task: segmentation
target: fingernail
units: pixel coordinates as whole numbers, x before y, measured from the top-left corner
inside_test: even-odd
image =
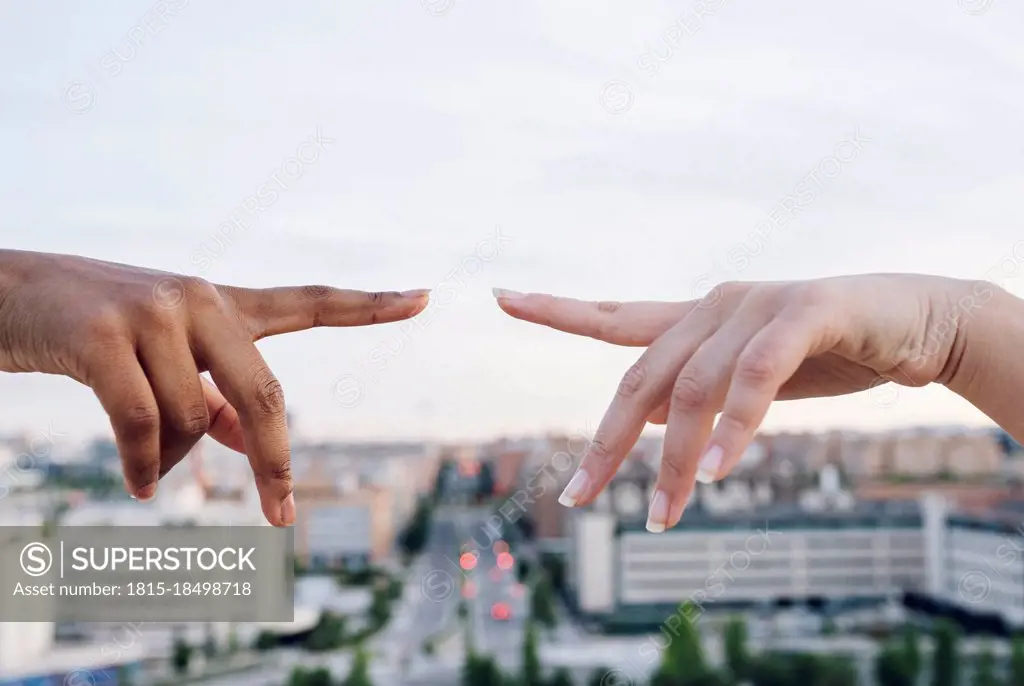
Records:
[[[415,289],[401,292],[399,295],[406,298],[417,298],[427,296],[429,296],[431,289]]]
[[[669,500],[667,494],[658,488],[653,497],[650,506],[646,527],[649,532],[658,533],[665,531],[669,514]]]
[[[499,288],[493,288],[492,291],[494,297],[498,299],[504,299],[508,300],[517,299],[524,297],[524,294],[516,291]]]
[[[558,502],[565,507],[574,507],[584,493],[589,483],[589,478],[585,471],[579,470],[572,478],[558,499]]]
[[[701,459],[698,468],[697,481],[706,484],[714,483],[721,465],[723,454],[721,447],[717,446],[711,446],[705,453]]]
[[[134,498],[142,502],[150,500],[155,496],[156,490],[156,484],[152,483],[138,489]]]
[[[296,509],[293,492],[291,493],[282,501],[281,514],[282,521],[284,526],[290,526],[294,524],[296,516]]]

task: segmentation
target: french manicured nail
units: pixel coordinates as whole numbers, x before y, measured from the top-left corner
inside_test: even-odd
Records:
[[[134,497],[138,500],[143,502],[151,500],[155,495],[157,486],[154,482],[138,489]]]
[[[562,493],[559,497],[558,502],[565,507],[574,507],[579,500],[583,495],[589,483],[589,478],[585,472],[580,469],[572,478]]]
[[[649,532],[656,533],[660,533],[665,531],[669,514],[669,499],[666,493],[658,488],[651,501],[646,527]]]
[[[413,290],[402,291],[399,295],[406,298],[417,298],[427,296],[430,294],[431,290],[429,289],[417,289]]]
[[[493,288],[492,292],[495,298],[508,300],[517,299],[524,297],[524,294],[516,291],[499,288]]]
[[[281,518],[284,526],[290,526],[294,524],[296,517],[296,507],[293,493],[291,493],[282,501],[281,514]]]
[[[697,477],[697,481],[706,484],[710,484],[714,482],[721,466],[723,454],[721,447],[717,446],[711,446],[705,453],[701,459],[698,468]]]

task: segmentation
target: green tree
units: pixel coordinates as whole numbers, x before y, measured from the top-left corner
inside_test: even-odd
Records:
[[[805,686],[858,686],[858,676],[855,667],[848,659],[829,656],[796,653],[779,655],[768,654],[751,661],[749,668],[749,681],[755,686],[782,686],[795,684]]]
[[[270,650],[276,647],[278,643],[277,637],[272,633],[268,631],[261,631],[257,636],[254,645],[255,650],[262,652]]]
[[[428,540],[432,516],[432,505],[425,499],[421,499],[398,539],[399,546],[409,555],[415,555],[420,553]]]
[[[218,648],[212,625],[208,623],[205,627],[205,633],[203,645],[203,654],[208,659],[212,659],[216,657],[218,652]]]
[[[531,565],[528,559],[518,557],[515,568],[516,578],[519,583],[524,583],[528,580],[531,570]]]
[[[556,671],[548,682],[548,686],[574,686],[574,682],[570,673],[566,668],[561,668]]]
[[[350,670],[349,674],[343,682],[341,686],[374,686],[369,674],[369,655],[361,645],[356,650]]]
[[[797,683],[793,680],[789,664],[777,655],[765,654],[757,657],[748,667],[749,680],[753,686],[790,686]]]
[[[1024,686],[1024,637],[1018,635],[1013,637],[1011,645],[1011,653],[1009,665],[1009,677],[1008,682],[1009,686]]]
[[[747,648],[747,624],[741,617],[735,616],[730,618],[723,631],[723,641],[726,667],[732,680],[738,683],[746,678],[749,659]]]
[[[172,656],[171,660],[174,671],[179,675],[183,675],[187,673],[191,662],[193,652],[193,648],[179,635],[174,638],[172,649]]]
[[[911,676],[911,671],[905,650],[894,644],[890,643],[881,650],[876,659],[874,670],[876,680],[879,686],[914,686],[915,683]]]
[[[461,675],[461,686],[502,686],[507,683],[506,678],[492,657],[488,656],[480,656],[470,652],[467,656]]]
[[[566,578],[565,562],[559,555],[552,553],[542,553],[539,561],[541,566],[547,571],[552,585],[555,590],[559,592],[563,592],[565,588]]]
[[[902,650],[909,678],[911,684],[917,684],[923,667],[923,661],[920,648],[920,643],[918,631],[913,625],[907,624],[904,628],[902,634]]]
[[[228,655],[233,655],[237,654],[240,648],[237,626],[233,623],[229,626],[228,639],[226,649]]]
[[[932,668],[932,686],[958,686],[959,682],[960,666],[958,651],[958,644],[959,634],[957,626],[947,620],[941,620],[936,625],[934,633],[934,650]]]
[[[314,628],[305,640],[305,646],[309,651],[318,652],[333,650],[345,644],[345,623],[344,618],[329,612],[323,612]]]
[[[972,686],[1003,686],[1003,680],[997,674],[996,660],[990,645],[985,645],[976,656],[974,662],[974,671],[971,682]]]
[[[372,603],[369,611],[372,625],[375,628],[379,628],[386,624],[390,617],[391,611],[391,600],[387,588],[378,587],[374,589]]]
[[[530,607],[530,615],[532,620],[549,629],[553,629],[557,624],[557,616],[555,611],[556,600],[550,580],[546,573],[540,572],[537,576],[532,589]]]
[[[301,666],[297,666],[292,669],[287,682],[288,686],[334,686],[334,682],[331,674],[329,670],[323,667],[317,668],[306,668]]]
[[[819,660],[819,670],[814,682],[815,686],[858,686],[859,678],[856,666],[851,660],[843,657],[827,656]]]
[[[684,680],[695,675],[702,675],[708,671],[699,632],[695,624],[699,615],[692,603],[684,603],[677,612],[669,617],[662,626],[662,631],[668,642],[662,654],[662,660],[655,676],[664,684],[685,683]]]
[[[527,621],[522,650],[521,674],[520,679],[521,686],[544,686],[543,672],[538,653],[536,629],[532,621]]]
[[[488,462],[482,462],[477,478],[477,496],[478,500],[488,499],[495,494],[495,486],[494,469],[492,463]]]
[[[689,674],[682,676],[670,676],[663,674],[655,674],[650,683],[651,686],[734,686],[735,682],[732,682],[723,675],[715,671],[707,670],[706,671]],[[616,684],[620,682],[612,681],[608,683]],[[607,686],[605,683],[600,686]]]

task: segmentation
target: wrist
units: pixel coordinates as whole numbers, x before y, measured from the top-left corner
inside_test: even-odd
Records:
[[[988,281],[951,279],[950,287],[946,297],[946,312],[951,324],[946,358],[939,376],[936,381],[969,400],[984,383],[984,378],[992,373],[990,364],[991,346],[986,341],[992,342],[993,322],[1009,320],[1008,313],[1019,301],[1000,287]]]

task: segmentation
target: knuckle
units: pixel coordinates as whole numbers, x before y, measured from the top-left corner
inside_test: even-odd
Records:
[[[159,473],[154,474],[154,468],[155,464],[145,459],[133,459],[126,462],[124,469],[126,478],[129,482],[138,487],[142,487],[151,484],[160,477]]]
[[[678,412],[690,412],[704,410],[709,404],[710,394],[706,383],[698,379],[692,374],[685,373],[678,378],[673,387],[671,397],[671,406]]]
[[[661,463],[661,471],[662,477],[669,481],[674,482],[682,481],[684,478],[684,469],[673,459],[664,459]]]
[[[322,300],[328,298],[331,294],[332,289],[325,285],[307,285],[302,287],[300,291],[303,298],[314,301]]]
[[[253,373],[252,383],[255,406],[263,416],[273,416],[283,414],[285,407],[285,402],[283,389],[279,381],[267,367],[260,364]]]
[[[105,342],[124,336],[125,320],[119,309],[112,307],[106,307],[101,309],[89,318],[87,328],[89,340],[97,340]]]
[[[598,311],[603,313],[610,314],[617,312],[621,307],[622,303],[615,301],[602,301],[597,304]]]
[[[200,277],[187,277],[184,281],[184,285],[187,295],[188,300],[194,304],[202,306],[217,305],[221,304],[222,300],[220,292],[214,284]]]
[[[829,290],[825,284],[820,282],[805,282],[790,285],[786,294],[787,303],[791,306],[803,310],[817,309],[829,306]]]
[[[160,417],[158,408],[154,405],[139,403],[128,407],[119,413],[118,422],[127,439],[131,441],[139,440],[159,431]]]
[[[177,314],[172,308],[162,307],[152,299],[148,299],[132,309],[132,317],[145,331],[158,336],[167,336],[176,328]]]
[[[264,484],[284,484],[290,489],[292,482],[292,472],[289,461],[285,461],[284,463],[268,466],[257,473],[256,478]]]
[[[741,289],[743,283],[733,280],[721,282],[717,287],[721,293],[726,294],[726,295],[735,293]]]
[[[641,360],[639,360],[630,367],[619,384],[616,393],[620,398],[630,398],[636,394],[643,385],[646,378],[646,364]]]
[[[716,433],[718,436],[731,437],[741,436],[747,433],[750,428],[750,421],[733,410],[722,413],[716,425]],[[728,437],[718,442],[723,443],[728,443]]]
[[[620,322],[613,318],[601,318],[595,323],[594,330],[594,336],[599,340],[614,340],[620,337],[622,333],[622,327]]]
[[[776,357],[771,350],[762,348],[748,351],[741,356],[737,363],[735,374],[738,379],[748,386],[762,387],[770,384],[776,379],[777,371]]]
[[[205,404],[185,408],[173,422],[173,428],[180,433],[192,437],[201,436],[206,434],[210,425],[210,418]]]
[[[601,438],[596,438],[591,441],[586,452],[586,459],[591,460],[600,464],[604,464],[610,461],[611,457],[611,453],[606,443]]]

